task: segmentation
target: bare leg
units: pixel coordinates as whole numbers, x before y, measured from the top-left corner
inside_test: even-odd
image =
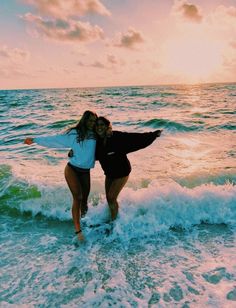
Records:
[[[82,173],[80,177],[79,175],[79,178],[82,190],[82,194],[81,209],[81,217],[84,217],[86,215],[88,208],[88,204],[87,206],[88,201],[88,197],[90,192],[90,173]]]
[[[111,213],[111,219],[114,220],[116,219],[118,213],[119,205],[117,201],[118,196],[122,189],[125,185],[128,179],[128,176],[124,177],[116,179],[111,179],[107,177],[106,177],[105,181],[105,185],[106,195],[107,200]]]
[[[80,221],[81,214],[80,214],[82,198],[82,190],[80,182],[78,177],[74,170],[69,166],[67,165],[65,168],[65,178],[69,188],[72,194],[73,199],[72,208],[72,215],[75,228],[76,232],[77,231],[81,230]],[[78,232],[78,239],[81,241],[85,240],[81,231],[79,234]]]

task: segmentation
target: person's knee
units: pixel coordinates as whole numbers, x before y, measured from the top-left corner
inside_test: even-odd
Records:
[[[81,194],[73,194],[73,197],[74,201],[80,204],[81,204],[81,203],[83,200],[83,198]]]

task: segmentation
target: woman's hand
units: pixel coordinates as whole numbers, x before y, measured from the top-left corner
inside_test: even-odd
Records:
[[[162,132],[162,130],[156,130],[155,133],[156,133],[156,137],[160,137],[160,136]]]
[[[68,157],[70,158],[73,157],[74,154],[72,149],[70,149],[68,153]]]
[[[28,138],[30,137],[26,138],[24,141],[24,144],[30,145],[34,142],[33,139],[34,138]]]

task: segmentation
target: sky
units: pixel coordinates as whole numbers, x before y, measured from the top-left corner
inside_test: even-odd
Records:
[[[182,83],[189,84],[219,82],[236,82],[236,0],[104,0],[0,0],[0,89],[62,88],[77,87],[97,87],[143,85],[176,84]]]

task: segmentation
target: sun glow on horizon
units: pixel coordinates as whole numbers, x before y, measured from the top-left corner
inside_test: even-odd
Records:
[[[215,41],[210,38],[202,37],[187,37],[189,38],[184,37],[184,38],[175,39],[168,42],[165,47],[165,52],[164,59],[165,67],[170,73],[181,76],[181,77],[186,79],[186,82],[190,82],[209,81],[216,71],[220,69],[223,60],[222,57],[222,47],[220,42]]]

